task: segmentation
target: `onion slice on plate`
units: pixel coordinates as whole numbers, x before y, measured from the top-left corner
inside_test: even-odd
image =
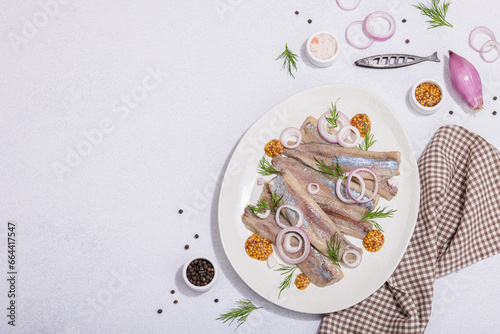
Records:
[[[384,41],[390,39],[394,34],[396,30],[396,24],[394,18],[389,13],[381,11],[377,11],[368,15],[365,19],[363,23],[363,31],[365,32],[366,36],[374,40],[379,41]],[[382,18],[386,19],[389,23],[390,27],[388,32],[384,34],[380,34],[375,32],[371,29],[370,25],[376,18]]]
[[[355,9],[359,6],[361,0],[356,0],[352,1],[352,0],[350,1],[354,3],[350,6],[345,4],[345,0],[336,0],[338,6],[343,10],[347,11],[351,11]]]
[[[302,226],[304,218],[304,217],[303,213],[301,209],[295,206],[291,205],[281,205],[277,210],[275,215],[275,219],[278,226],[285,228],[289,227],[289,226],[283,223],[281,223],[280,218],[281,209],[286,208],[290,209],[294,211],[298,214],[298,218],[297,222],[294,226],[298,228]]]
[[[495,62],[499,57],[500,55],[500,44],[496,41],[494,40],[490,40],[485,43],[482,47],[480,53],[481,58],[486,62],[489,63]],[[496,57],[489,59],[485,58],[485,53],[491,52],[490,51],[494,48],[495,48],[497,53]]]
[[[264,219],[270,216],[271,211],[269,210],[264,211],[266,212],[261,213],[257,213],[256,216],[262,219]]]
[[[371,201],[376,195],[378,191],[378,188],[379,184],[377,176],[374,171],[369,168],[364,167],[360,167],[351,171],[347,177],[346,182],[346,190],[348,195],[351,199],[357,203],[365,203]],[[373,191],[373,195],[371,197],[364,200],[360,200],[361,196],[360,196],[356,198],[351,194],[350,189],[350,184],[353,177],[355,177],[359,179],[358,172],[367,172],[373,175],[375,182],[375,186]]]
[[[302,229],[292,226],[293,227],[288,227],[281,230],[278,234],[276,238],[276,245],[277,251],[283,261],[289,264],[297,264],[303,262],[309,255],[311,248],[310,241],[306,233]],[[283,245],[283,239],[286,233],[295,232],[303,239],[304,245],[304,250],[301,256],[294,259],[288,256],[285,252]]]
[[[342,127],[337,135],[338,137],[338,141],[341,146],[348,148],[353,148],[357,146],[361,137],[360,131],[355,127],[350,125]],[[349,130],[353,131],[356,138],[353,142],[348,142],[344,139],[348,139],[344,135],[347,134],[347,136],[350,136]]]
[[[299,234],[295,232],[289,232],[291,233],[286,233],[283,243],[283,247],[286,252],[293,254],[297,253],[301,249],[303,244],[303,240]],[[298,245],[294,247],[291,243],[291,238],[294,237],[298,239]]]
[[[268,268],[272,269],[272,268],[276,267],[278,263],[274,256],[272,255],[274,254],[270,254],[268,257],[267,262]]]
[[[330,143],[334,143],[334,144],[339,142],[338,136],[338,132],[341,128],[350,124],[349,118],[343,113],[338,111],[339,117],[337,121],[338,126],[332,129],[337,131],[337,134],[329,133],[329,124],[325,117],[331,116],[330,110],[321,115],[318,121],[318,127],[317,125],[319,135],[326,141]],[[348,138],[348,134],[346,134],[344,139]],[[340,124],[343,126],[338,125]]]
[[[318,194],[320,190],[320,186],[316,183],[309,183],[307,186],[307,190],[309,194],[313,195]]]
[[[294,127],[291,127],[284,129],[279,138],[282,144],[285,148],[292,149],[297,148],[300,144],[302,140],[302,135],[300,129]],[[294,139],[297,141],[292,141],[291,145],[289,142],[290,139]]]
[[[361,263],[362,259],[362,253],[355,249],[350,249],[348,250],[347,250],[343,253],[342,260],[345,266],[351,268],[355,268]],[[348,256],[351,255],[355,256],[355,260],[351,262],[348,261]]]
[[[365,49],[369,47],[373,44],[374,40],[373,39],[366,36],[363,32],[363,26],[364,22],[362,21],[355,21],[348,25],[346,29],[345,34],[345,38],[349,45],[350,45],[355,48],[360,49]],[[363,35],[362,36],[367,39],[366,43],[363,44],[357,43],[350,37],[349,33],[353,27],[357,25],[361,25],[361,34],[356,35],[359,36]]]
[[[356,203],[356,200],[352,198],[345,198],[343,195],[341,190],[342,180],[341,178],[338,178],[336,184],[336,192],[337,196],[342,202],[350,204],[355,203]],[[362,177],[356,174],[352,176],[355,177],[359,180],[361,188],[361,190],[360,194],[356,199],[362,200],[361,199],[365,194],[366,188],[364,180]],[[351,192],[347,190],[347,183],[346,186],[346,191],[349,197],[352,197],[348,194]]]
[[[482,26],[476,28],[472,30],[469,36],[469,44],[472,49],[478,52],[483,52],[481,47],[479,47],[475,46],[474,41],[477,35],[482,34],[483,34],[487,35],[490,39],[491,40],[496,41],[495,35],[494,34],[489,28]],[[492,50],[493,47],[489,46],[491,47],[487,50],[484,50],[484,52],[488,52]]]

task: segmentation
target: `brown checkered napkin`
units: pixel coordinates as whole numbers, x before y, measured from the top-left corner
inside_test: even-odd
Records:
[[[405,255],[394,273],[382,287],[365,300],[348,309],[325,316],[319,330],[319,334],[346,333],[348,328],[350,334],[357,333],[369,334],[376,333],[423,333],[430,318],[433,292],[433,284],[436,277],[452,272],[500,252],[500,153],[481,137],[458,126],[444,126],[437,131],[419,161],[418,165],[421,184],[421,197],[419,213],[414,233]]]

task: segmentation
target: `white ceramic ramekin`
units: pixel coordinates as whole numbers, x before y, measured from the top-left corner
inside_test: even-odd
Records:
[[[215,262],[211,259],[205,256],[197,256],[188,260],[184,265],[182,270],[183,270],[182,276],[185,282],[188,287],[195,291],[202,292],[204,292],[208,290],[215,284],[218,274],[218,268]],[[187,275],[187,270],[190,263],[195,260],[203,260],[207,261],[211,263],[214,269],[214,276],[211,282],[206,285],[202,286],[197,286],[193,284],[188,280]]]
[[[338,49],[340,48],[339,39],[333,34],[329,32],[325,31],[319,31],[315,33],[307,40],[306,45],[306,53],[308,57],[309,60],[315,65],[321,67],[327,67],[331,65],[332,65],[335,59],[338,55],[340,50]],[[327,34],[331,36],[335,39],[337,46],[337,48],[335,54],[331,57],[327,59],[320,59],[313,55],[310,49],[310,46],[312,41],[314,37],[322,33]]]
[[[429,78],[425,78],[420,80],[415,83],[410,92],[410,101],[415,110],[423,114],[429,115],[435,113],[442,105],[445,98],[445,93],[444,86],[439,82],[433,79]],[[439,103],[432,107],[426,107],[422,105],[416,100],[415,93],[417,88],[420,84],[425,82],[429,82],[434,84],[438,86],[441,92],[441,99]]]

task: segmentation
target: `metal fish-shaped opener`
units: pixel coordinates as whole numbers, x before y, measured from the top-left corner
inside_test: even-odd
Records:
[[[434,52],[433,54],[427,57],[421,57],[412,55],[402,54],[390,54],[378,55],[372,56],[357,60],[354,64],[361,67],[365,67],[382,69],[391,68],[397,68],[417,64],[425,61],[429,61],[440,62],[437,56],[437,52]]]

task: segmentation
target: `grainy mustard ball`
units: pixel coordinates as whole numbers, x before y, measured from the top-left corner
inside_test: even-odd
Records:
[[[281,155],[283,152],[284,147],[280,140],[274,139],[270,141],[265,145],[265,151],[266,155],[270,157],[274,157],[278,155]]]
[[[272,245],[269,241],[262,237],[257,234],[253,234],[246,240],[245,245],[245,249],[248,255],[252,258],[262,261],[266,261],[269,255],[273,253]]]
[[[371,121],[368,115],[366,114],[356,114],[356,115],[352,117],[351,122],[350,120],[351,125],[355,127],[360,131],[361,137],[365,137],[365,124],[369,132],[371,129]]]
[[[306,274],[302,273],[296,277],[295,284],[299,290],[303,290],[307,288],[310,282],[310,280]]]
[[[365,248],[366,249],[371,252],[375,252],[380,250],[385,242],[385,238],[381,231],[377,230],[371,230],[363,240],[363,244]]]
[[[428,107],[432,107],[436,105],[440,102],[442,97],[442,93],[438,86],[432,83],[428,82],[423,82],[416,87],[415,93],[415,97],[418,102],[423,106]]]

